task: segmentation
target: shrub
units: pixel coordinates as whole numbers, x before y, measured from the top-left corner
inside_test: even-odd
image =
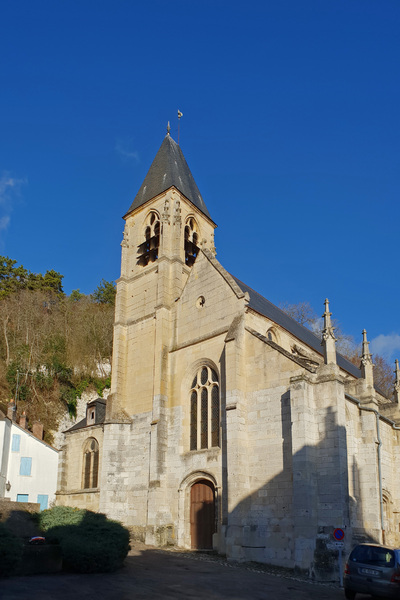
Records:
[[[66,506],[56,506],[38,513],[38,520],[40,528],[45,532],[53,528],[57,527],[80,524],[88,511]]]
[[[107,572],[114,571],[122,566],[124,560],[129,550],[129,531],[119,523],[108,519],[102,514],[80,509],[74,509],[70,507],[55,507],[41,513],[41,526],[46,532],[48,538],[58,541],[62,549],[64,565],[71,570],[82,573]]]
[[[5,577],[13,574],[18,571],[21,562],[23,550],[23,544],[22,540],[13,534],[0,522],[0,576]]]

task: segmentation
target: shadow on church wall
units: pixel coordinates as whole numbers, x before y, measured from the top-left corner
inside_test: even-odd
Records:
[[[254,561],[306,570],[312,578],[338,580],[338,552],[334,544],[333,530],[340,527],[345,531],[344,557],[357,542],[364,541],[378,541],[380,524],[376,523],[376,536],[367,534],[362,527],[363,506],[359,470],[355,457],[352,464],[352,476],[357,499],[349,497],[346,428],[337,425],[335,412],[332,407],[327,407],[324,416],[324,436],[317,445],[306,445],[293,454],[292,445],[292,421],[290,395],[289,391],[281,396],[281,420],[283,467],[282,471],[237,503],[234,508],[228,511],[229,497],[232,492],[232,481],[227,446],[226,421],[222,426],[223,491],[221,523],[228,556],[239,560]],[[354,530],[354,537],[351,524],[357,525]],[[251,474],[250,470],[247,475],[250,483]],[[258,465],[257,476],[261,472]]]

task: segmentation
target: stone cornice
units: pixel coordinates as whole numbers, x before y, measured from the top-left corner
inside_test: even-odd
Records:
[[[335,381],[343,385],[345,384],[345,382],[344,378],[337,374],[336,375],[332,374],[333,375],[327,374],[323,374],[321,375],[317,375],[316,382],[317,384],[322,383],[332,382]]]
[[[306,373],[301,373],[301,374],[290,377],[290,383],[293,384],[304,381],[308,384],[314,385],[315,381]]]
[[[153,312],[146,315],[137,319],[131,320],[124,323],[120,321],[116,321],[113,326],[120,326],[125,327],[137,324],[143,322],[147,320],[154,319],[156,315],[156,312]]]
[[[171,348],[170,352],[174,352],[193,345],[209,340],[222,335],[227,334],[228,330],[226,327],[224,327],[215,331],[211,334],[206,334],[202,336],[197,337],[180,344],[177,344]]]
[[[158,271],[159,263],[166,262],[172,264],[176,263],[182,266],[182,271],[186,273],[190,273],[190,268],[186,266],[182,259],[178,255],[170,257],[163,255],[157,259],[157,262],[151,266],[147,266],[142,268],[141,272],[135,274],[129,277],[121,275],[116,281],[117,284],[121,282],[126,284],[134,282],[139,279],[147,275]]]
[[[312,373],[316,373],[316,367],[309,364],[307,359],[302,359],[292,354],[283,348],[275,342],[271,341],[265,336],[259,333],[246,325],[245,330],[255,337],[256,337],[261,341],[300,366]]]
[[[145,269],[131,277],[126,277],[121,275],[119,279],[116,280],[117,285],[120,282],[129,283],[135,281],[152,272],[157,272],[158,270],[158,264],[153,265],[155,266],[144,268]]]
[[[88,494],[99,494],[100,492],[100,488],[90,488],[86,489],[83,489],[67,491],[63,491],[57,490],[56,493],[57,496],[77,495]]]

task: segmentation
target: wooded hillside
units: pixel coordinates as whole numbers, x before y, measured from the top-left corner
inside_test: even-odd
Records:
[[[51,443],[53,439],[52,432],[56,429],[58,419],[68,411],[74,415],[77,397],[89,386],[93,386],[100,395],[109,382],[112,348],[115,290],[114,284],[103,280],[91,295],[83,295],[76,289],[67,297],[62,290],[62,275],[54,270],[48,271],[43,275],[30,272],[8,257],[0,257],[0,409],[6,412],[9,401],[16,400],[17,419],[25,410],[29,429],[37,419],[44,423],[45,441]]]

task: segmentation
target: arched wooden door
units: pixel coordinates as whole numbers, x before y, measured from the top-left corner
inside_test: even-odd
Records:
[[[191,488],[191,502],[190,511],[191,533],[191,547],[194,549],[212,549],[212,536],[215,531],[215,495],[214,486],[208,481],[202,480],[195,483]]]

